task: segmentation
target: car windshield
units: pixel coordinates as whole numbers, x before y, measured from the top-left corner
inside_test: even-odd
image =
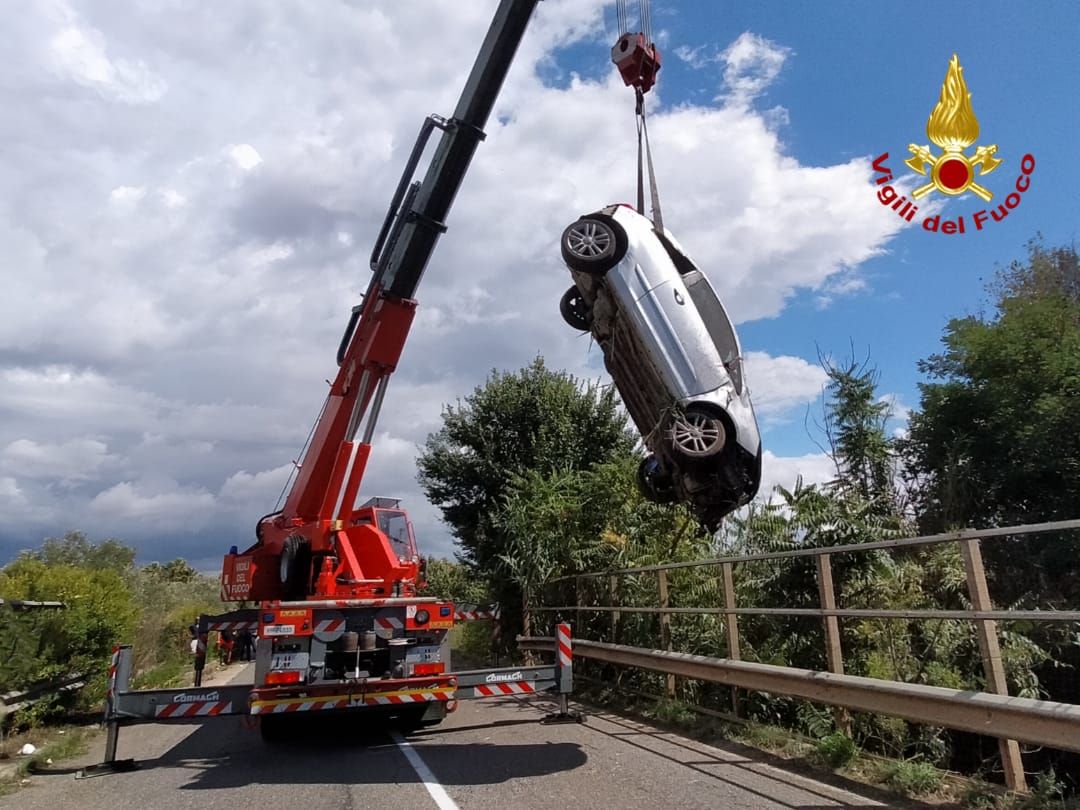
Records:
[[[399,559],[410,559],[413,555],[413,546],[406,512],[394,510],[376,510],[379,530],[390,540],[395,553]]]
[[[684,276],[688,291],[716,347],[737,394],[742,395],[743,379],[740,353],[737,338],[733,327],[722,305],[708,281],[700,271],[696,270]]]

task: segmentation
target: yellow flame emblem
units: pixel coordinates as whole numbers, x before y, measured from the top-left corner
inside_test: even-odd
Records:
[[[905,161],[910,168],[925,176],[929,173],[930,182],[912,191],[912,198],[919,199],[935,189],[944,194],[955,197],[969,190],[987,202],[994,194],[975,181],[975,166],[979,167],[979,175],[985,175],[997,168],[1003,160],[994,157],[998,146],[977,146],[974,154],[970,157],[963,153],[979,137],[979,125],[972,108],[971,99],[957,55],[953,54],[942,86],[940,98],[929,118],[926,130],[929,140],[944,150],[940,155],[934,155],[929,146],[912,144],[908,147],[913,156]]]

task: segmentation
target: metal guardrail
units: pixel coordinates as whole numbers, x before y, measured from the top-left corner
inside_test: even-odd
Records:
[[[667,673],[666,694],[674,698],[676,676],[730,683],[734,687],[773,692],[938,725],[997,736],[1008,788],[1016,791],[1027,788],[1017,740],[1031,741],[1067,750],[1080,750],[1080,706],[1009,697],[996,621],[1080,622],[1080,610],[996,611],[990,599],[980,540],[1080,529],[1080,519],[982,529],[968,529],[920,537],[759,553],[582,573],[550,580],[575,582],[576,604],[533,608],[558,615],[609,612],[613,639],[623,614],[651,613],[660,615],[660,651],[579,640],[581,655]],[[860,678],[845,674],[839,622],[843,618],[971,621],[975,626],[988,692],[919,692],[939,688],[899,682]],[[972,610],[941,610],[837,609],[830,559],[835,555],[952,543],[960,546]],[[766,670],[740,669],[766,666],[740,660],[738,616],[814,616],[822,619],[828,673],[767,666]],[[760,608],[736,606],[734,583],[735,564],[814,557],[820,608]],[[684,614],[723,615],[729,658],[715,660],[672,651],[670,616]],[[721,566],[723,606],[674,607],[669,599],[668,574],[672,570]],[[652,573],[657,578],[657,606],[585,605],[580,586],[584,580],[608,577],[613,602],[617,601],[618,577]],[[702,662],[723,662],[724,677],[716,679],[716,665]],[[921,707],[917,717],[912,715],[911,700]],[[1050,730],[1033,732],[1025,723]],[[807,688],[807,678],[813,678],[814,689]]]
[[[882,713],[922,723],[1080,752],[1080,706],[1060,703],[814,671],[574,639],[574,656],[747,689],[788,695],[848,709]],[[550,638],[518,639],[522,649],[551,650],[555,641]]]
[[[0,695],[0,717],[25,707],[51,692],[68,692],[83,688],[86,684],[86,673],[75,673],[51,680],[35,684],[20,692],[10,692],[6,694]]]
[[[1080,519],[1069,520],[982,529],[966,529],[926,536],[822,547],[803,548],[779,552],[769,552],[636,567],[571,575],[550,580],[555,582],[573,579],[663,571],[737,563],[762,561],[811,556],[829,555],[876,550],[903,548],[985,538],[993,538],[1058,531],[1080,529]]]
[[[10,600],[0,599],[0,608],[7,607],[18,610],[33,609],[61,609],[66,607],[65,603],[57,601],[40,601]]]

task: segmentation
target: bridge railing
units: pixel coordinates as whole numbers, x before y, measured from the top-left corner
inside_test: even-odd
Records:
[[[573,581],[575,604],[549,605],[537,609],[575,620],[576,651],[583,657],[665,673],[667,696],[675,696],[675,676],[729,684],[738,688],[788,695],[848,709],[855,709],[998,737],[1006,781],[1011,790],[1026,789],[1018,740],[1069,750],[1080,750],[1080,706],[1009,696],[997,625],[998,621],[1080,622],[1080,610],[995,610],[990,597],[981,548],[981,540],[1080,529],[1080,519],[976,530],[970,529],[919,537],[723,557],[584,573],[561,581]],[[975,692],[845,675],[840,620],[851,619],[932,619],[972,621],[980,649],[987,692]],[[915,609],[838,609],[830,560],[839,555],[947,544],[959,544],[971,610]],[[816,616],[822,620],[827,673],[741,661],[739,616]],[[739,564],[808,557],[814,558],[819,607],[815,608],[768,608],[736,605],[735,567]],[[658,614],[660,649],[644,649],[583,639],[581,618],[588,613],[609,613],[613,640],[624,614]],[[670,617],[682,614],[723,615],[728,657],[721,659],[674,652]],[[673,606],[669,597],[669,571],[720,567],[723,604],[700,607]],[[620,578],[652,574],[656,577],[655,605],[617,605]],[[588,580],[606,580],[611,604],[587,604],[584,594]]]

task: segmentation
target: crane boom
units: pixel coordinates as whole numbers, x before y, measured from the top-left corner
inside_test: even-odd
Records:
[[[404,347],[416,308],[415,293],[440,235],[447,230],[445,221],[469,166],[537,0],[501,0],[451,119],[431,115],[425,120],[394,195],[371,256],[373,274],[360,305],[353,309],[338,352],[338,372],[282,510],[259,521],[256,543],[244,552],[226,555],[222,577],[222,596],[228,600],[309,599],[403,596],[414,595],[421,573],[410,530],[395,538],[387,537],[386,522],[398,514],[382,503],[356,510],[354,505],[370,451],[375,424],[386,388]],[[436,128],[442,132],[422,182],[412,180],[429,138]]]

